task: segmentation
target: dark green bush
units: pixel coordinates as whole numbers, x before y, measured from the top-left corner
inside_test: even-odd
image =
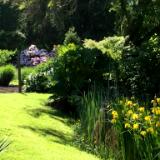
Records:
[[[64,45],[69,45],[67,44],[73,43],[77,45],[80,45],[81,44],[81,40],[77,33],[78,32],[76,32],[74,27],[70,27],[72,28],[69,28],[68,32],[66,32],[64,41]]]
[[[11,65],[8,65],[0,67],[0,85],[3,86],[8,86],[11,81],[13,80],[15,73],[15,67]]]
[[[111,58],[105,54],[102,54],[101,50],[93,49],[89,49],[77,46],[76,47],[76,48],[67,49],[65,53],[59,55],[54,59],[53,64],[54,74],[52,75],[52,79],[55,83],[54,87],[53,88],[54,99],[60,99],[68,101],[72,101],[76,100],[76,97],[82,95],[84,91],[86,91],[95,83],[99,84],[107,88],[108,83],[106,74],[107,75],[110,71],[111,73],[111,67],[113,63],[113,62],[112,58]]]
[[[160,54],[159,49],[160,41],[159,36],[155,35],[153,36],[152,36],[150,40],[145,42],[140,46],[137,47],[132,45],[133,46],[127,46],[124,50],[123,57],[121,62],[120,71],[120,82],[119,86],[121,87],[121,92],[122,92],[126,95],[133,95],[137,96],[141,98],[146,97],[146,98],[153,97],[155,94],[160,95],[160,82],[159,84],[160,78],[160,73],[159,75],[160,67]]]
[[[12,62],[12,60],[15,56],[16,55],[16,51],[4,50],[0,50],[0,66],[5,65]]]

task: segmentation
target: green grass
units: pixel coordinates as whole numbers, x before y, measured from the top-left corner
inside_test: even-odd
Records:
[[[9,147],[5,151],[0,154],[0,160],[76,160],[99,160],[94,156],[82,151],[70,145],[72,140],[73,135],[73,131],[72,127],[68,123],[68,119],[63,117],[60,113],[45,106],[44,104],[49,96],[48,94],[37,94],[33,93],[27,94],[20,94],[14,93],[16,94],[0,94],[0,138],[7,138],[11,143]]]

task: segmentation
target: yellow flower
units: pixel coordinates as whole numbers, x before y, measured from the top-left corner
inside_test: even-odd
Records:
[[[126,104],[128,106],[133,106],[133,102],[131,101],[127,101]]]
[[[128,113],[127,111],[126,116],[129,116],[133,114],[133,111],[132,110],[128,110]]]
[[[118,112],[113,110],[112,113],[113,120],[114,119],[118,118]]]
[[[112,119],[111,122],[113,124],[115,124],[117,122],[116,119]]]
[[[130,128],[132,126],[128,123],[125,123],[125,128]]]
[[[132,118],[133,120],[137,120],[139,118],[138,114],[134,113],[133,115],[132,113]]]
[[[150,122],[151,120],[151,116],[146,116],[144,117],[145,121],[146,121]]]
[[[160,127],[160,123],[159,120],[156,124],[156,127]]]
[[[155,114],[158,115],[160,115],[160,108],[158,106],[155,110]]]
[[[133,106],[136,107],[137,105],[137,103],[133,103]]]
[[[147,133],[146,131],[141,131],[140,134],[145,137]]]
[[[151,100],[152,105],[153,103],[157,103],[156,102],[155,100]]]
[[[149,127],[147,130],[147,132],[153,134],[154,132],[154,131],[153,127]]]
[[[153,107],[151,110],[153,114],[154,113],[155,114],[157,109],[155,108],[157,107]]]
[[[160,98],[158,98],[156,99],[158,104],[160,105]]]
[[[145,108],[143,107],[139,107],[138,109],[140,112],[144,112]]]
[[[136,124],[133,124],[133,129],[136,130],[139,128],[139,124],[138,123],[134,123]]]

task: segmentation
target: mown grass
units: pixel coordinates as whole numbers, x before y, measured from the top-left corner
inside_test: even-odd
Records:
[[[14,93],[10,94],[0,94],[0,138],[7,138],[11,143],[5,151],[0,154],[0,159],[3,160],[76,160],[99,160],[95,156],[79,150],[76,148],[70,145],[72,140],[73,135],[73,131],[72,127],[68,123],[68,119],[64,117],[59,112],[48,107],[44,105],[46,100],[50,96],[47,94],[38,94],[34,93],[26,94],[21,94]]]

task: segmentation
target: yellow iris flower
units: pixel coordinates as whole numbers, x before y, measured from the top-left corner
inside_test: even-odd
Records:
[[[125,123],[125,128],[130,128],[132,126],[128,123]]]
[[[144,112],[145,110],[145,108],[144,107],[140,107],[137,109],[141,112]]]
[[[132,118],[133,120],[137,120],[139,118],[138,114],[134,113],[133,115],[132,113]]]
[[[136,124],[133,124],[133,129],[136,130],[139,128],[139,124],[138,123],[134,123]]]
[[[141,131],[140,134],[145,137],[147,133],[146,131]]]

